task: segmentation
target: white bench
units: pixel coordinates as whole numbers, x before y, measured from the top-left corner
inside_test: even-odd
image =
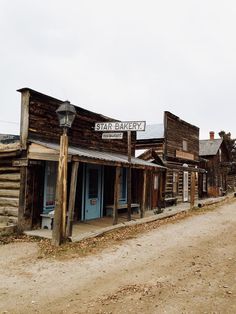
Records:
[[[41,228],[44,229],[52,230],[53,224],[54,215],[54,211],[52,211],[47,214],[42,214],[40,215],[42,218]]]

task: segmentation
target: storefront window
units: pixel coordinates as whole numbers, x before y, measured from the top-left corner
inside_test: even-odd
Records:
[[[43,209],[44,213],[48,213],[50,211],[54,209],[55,205],[56,182],[57,167],[57,163],[56,162],[48,161],[47,163],[46,161],[45,172],[44,191],[44,207]]]

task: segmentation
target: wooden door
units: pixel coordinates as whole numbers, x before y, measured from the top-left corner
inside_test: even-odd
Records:
[[[86,168],[86,179],[85,200],[85,220],[88,220],[97,218],[101,217],[101,201],[102,197],[101,193],[102,189],[101,187],[102,181],[101,170],[101,166],[96,165],[92,165],[88,164]]]

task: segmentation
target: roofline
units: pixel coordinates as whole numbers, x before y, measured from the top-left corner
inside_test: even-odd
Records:
[[[168,116],[176,120],[177,120],[182,123],[188,126],[195,128],[196,130],[200,130],[200,128],[190,123],[183,120],[177,116],[172,113],[168,111],[164,111],[164,116]]]
[[[35,94],[39,96],[44,98],[48,98],[59,103],[61,103],[65,101],[66,100],[61,100],[57,98],[50,96],[46,94],[44,94],[33,89],[26,87],[18,89],[15,91],[22,93],[28,91],[33,94]],[[76,108],[81,109],[88,112],[94,113],[102,117],[102,118],[109,119],[112,121],[121,121],[104,115],[90,110],[84,108],[73,104]]]

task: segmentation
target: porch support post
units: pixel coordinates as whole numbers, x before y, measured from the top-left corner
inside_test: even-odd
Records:
[[[64,175],[63,176],[64,169],[65,155],[64,157],[65,151],[65,138],[68,135],[64,134],[62,134],[60,140],[60,151],[58,167],[57,179],[56,190],[55,204],[54,219],[52,237],[52,244],[58,246],[62,243],[63,237],[63,221],[64,217],[63,212],[63,208],[64,208],[63,204],[66,204],[63,202],[63,198],[65,191],[65,189],[63,189]]]
[[[68,207],[68,217],[66,229],[66,236],[67,238],[71,236],[72,236],[72,232],[74,216],[75,200],[76,195],[77,179],[78,173],[79,163],[80,162],[76,161],[72,163],[72,170],[70,186],[69,204]]]
[[[195,172],[191,172],[191,183],[190,198],[190,209],[193,209],[194,205],[195,193]]]
[[[131,185],[131,131],[129,131],[127,132],[128,148],[128,163],[129,163],[127,171],[127,203],[128,217],[128,221],[132,220],[131,219]]]
[[[120,167],[116,167],[115,175],[114,190],[114,199],[113,216],[113,225],[117,224],[118,222],[118,208],[119,198],[120,190],[119,192],[120,186],[119,181],[120,179],[121,169]]]
[[[147,176],[147,172],[145,169],[143,172],[143,186],[142,197],[142,201],[140,213],[140,218],[143,218],[145,213],[146,196],[146,186]]]
[[[66,228],[67,210],[67,180],[68,162],[68,137],[64,130],[63,138],[64,136],[64,144],[63,149],[64,149],[63,153],[64,157],[63,166],[63,187],[62,206],[62,236],[64,240],[66,237]]]

